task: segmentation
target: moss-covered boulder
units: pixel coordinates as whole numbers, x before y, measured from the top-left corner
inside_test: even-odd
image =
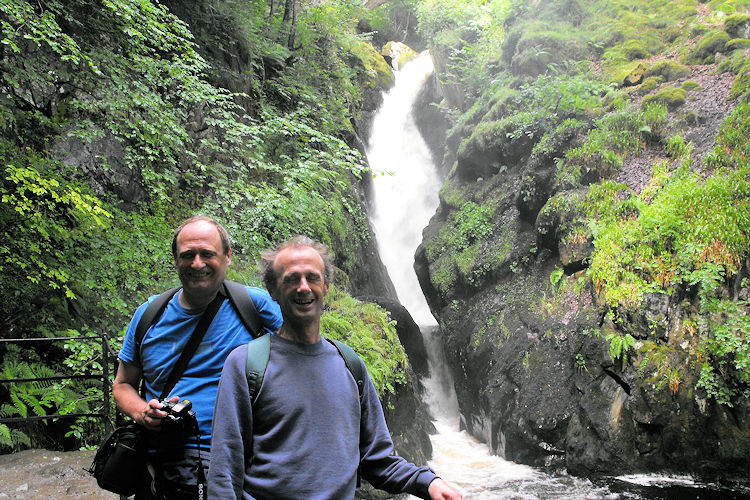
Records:
[[[693,80],[688,80],[683,83],[682,88],[683,89],[687,92],[689,92],[701,88],[700,84]]]
[[[624,42],[622,47],[624,54],[628,60],[642,59],[647,57],[650,55],[646,43],[643,39],[631,39]]]
[[[735,13],[726,18],[724,22],[724,30],[733,38],[750,38],[750,14],[744,13]]]
[[[640,86],[637,91],[639,95],[645,95],[650,93],[656,89],[664,80],[664,78],[660,76],[652,76],[647,78],[646,78]]]
[[[745,50],[750,48],[750,38],[736,38],[729,40],[726,44],[726,52],[731,52],[737,50]]]
[[[627,87],[639,85],[643,82],[646,68],[643,64],[639,64],[634,70],[627,74],[623,81],[623,86]]]
[[[689,74],[689,68],[686,66],[670,59],[665,59],[657,62],[648,69],[645,74],[646,78],[653,76],[661,76],[664,81],[673,81],[678,79],[687,77]]]
[[[688,58],[688,62],[693,64],[710,63],[714,62],[715,54],[725,51],[726,43],[730,40],[730,36],[724,31],[711,31],[704,35],[698,42],[695,48]]]
[[[686,97],[686,92],[684,89],[671,86],[666,86],[656,93],[656,94],[645,96],[642,101],[642,108],[651,103],[661,103],[666,105],[670,111],[673,111],[684,104]]]
[[[402,68],[405,64],[419,56],[417,52],[402,42],[391,41],[385,44],[381,50],[381,54],[388,60],[390,60],[392,65],[397,69]]]
[[[747,60],[739,70],[730,90],[729,98],[734,99],[747,94],[750,89],[750,60]]]

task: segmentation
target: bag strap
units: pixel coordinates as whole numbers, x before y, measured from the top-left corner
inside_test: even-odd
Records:
[[[177,286],[160,294],[157,298],[149,304],[137,324],[134,336],[135,342],[135,350],[136,356],[140,357],[140,350],[143,339],[149,327],[159,319],[166,308],[169,302],[176,292],[180,290],[182,286]]]
[[[224,299],[222,295],[218,293],[203,313],[198,323],[195,328],[170,374],[168,379],[161,393],[160,400],[166,398],[172,389],[180,379],[192,357],[196,351],[209,326],[213,320],[221,305]]]
[[[364,388],[365,368],[363,362],[351,347],[342,342],[329,338],[325,338],[336,347],[339,353],[343,358],[347,367],[353,376],[357,384],[360,400],[361,400]]]
[[[266,334],[251,341],[247,344],[246,373],[251,401],[255,402],[262,383],[270,356],[270,334]],[[335,346],[337,350],[344,360],[346,366],[356,381],[360,400],[363,396],[365,373],[366,369],[362,361],[352,348],[342,342],[329,338],[325,339]]]
[[[255,401],[263,379],[270,356],[270,334],[267,334],[250,341],[247,345],[246,372],[251,400],[253,402]]]
[[[254,339],[263,331],[260,317],[255,306],[244,285],[229,280],[225,280],[222,287],[224,292],[244,326]],[[182,287],[178,286],[162,293],[147,306],[136,327],[134,338],[136,355],[140,356],[141,345],[147,331],[161,316],[172,298]]]
[[[225,280],[223,284],[226,294],[230,302],[244,326],[254,339],[263,334],[263,328],[261,323],[261,319],[253,302],[245,286],[239,283],[229,280]]]

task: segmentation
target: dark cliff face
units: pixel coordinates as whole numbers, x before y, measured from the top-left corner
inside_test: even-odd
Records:
[[[747,405],[725,406],[700,398],[693,389],[699,374],[688,366],[687,355],[675,354],[672,366],[683,366],[680,380],[673,386],[644,375],[637,368],[648,361],[642,353],[629,360],[611,359],[608,333],[630,334],[638,343],[656,333],[674,354],[689,350],[693,340],[683,327],[697,308],[695,296],[648,295],[642,306],[619,317],[615,323],[607,314],[599,293],[581,275],[593,247],[591,239],[565,240],[561,236],[580,214],[573,210],[542,210],[561,191],[554,183],[554,160],[580,138],[580,130],[538,131],[518,138],[509,132],[491,144],[463,140],[471,134],[469,128],[454,127],[446,142],[445,158],[454,163],[441,192],[441,205],[426,230],[414,265],[431,309],[447,334],[445,348],[455,381],[464,428],[491,447],[491,451],[512,461],[539,466],[565,466],[571,473],[585,475],[664,470],[698,473],[742,473],[750,455],[750,423]],[[710,146],[717,130],[688,131],[698,135]],[[583,186],[566,192],[567,200],[581,198],[589,188]],[[438,92],[422,102],[438,102],[443,97]],[[545,148],[534,147],[547,131]],[[726,115],[722,110],[705,116]]]

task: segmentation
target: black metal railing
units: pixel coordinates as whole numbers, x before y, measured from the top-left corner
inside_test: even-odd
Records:
[[[102,369],[100,373],[80,374],[81,375],[65,374],[45,377],[7,378],[0,379],[0,384],[41,382],[45,381],[78,380],[94,379],[101,381],[102,399],[102,406],[95,412],[60,413],[22,417],[0,418],[0,423],[4,424],[56,419],[66,419],[84,417],[94,417],[101,418],[113,427],[113,421],[110,412],[110,405],[112,389],[112,383],[110,375],[114,370],[109,369],[116,359],[116,354],[112,351],[108,338],[104,335],[96,336],[77,336],[44,338],[0,339],[0,343],[18,344],[68,341],[72,340],[87,341],[95,341],[101,344],[101,365]]]

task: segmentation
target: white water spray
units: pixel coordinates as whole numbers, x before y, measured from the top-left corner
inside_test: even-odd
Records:
[[[374,120],[367,153],[368,162],[375,173],[374,186],[375,211],[371,218],[377,238],[380,255],[393,281],[399,299],[419,325],[435,325],[436,322],[429,309],[413,269],[414,253],[421,240],[421,230],[426,226],[438,205],[439,181],[427,146],[418,131],[413,116],[410,111],[419,90],[432,72],[432,61],[429,54],[423,54],[396,73],[396,84],[387,94]]]

